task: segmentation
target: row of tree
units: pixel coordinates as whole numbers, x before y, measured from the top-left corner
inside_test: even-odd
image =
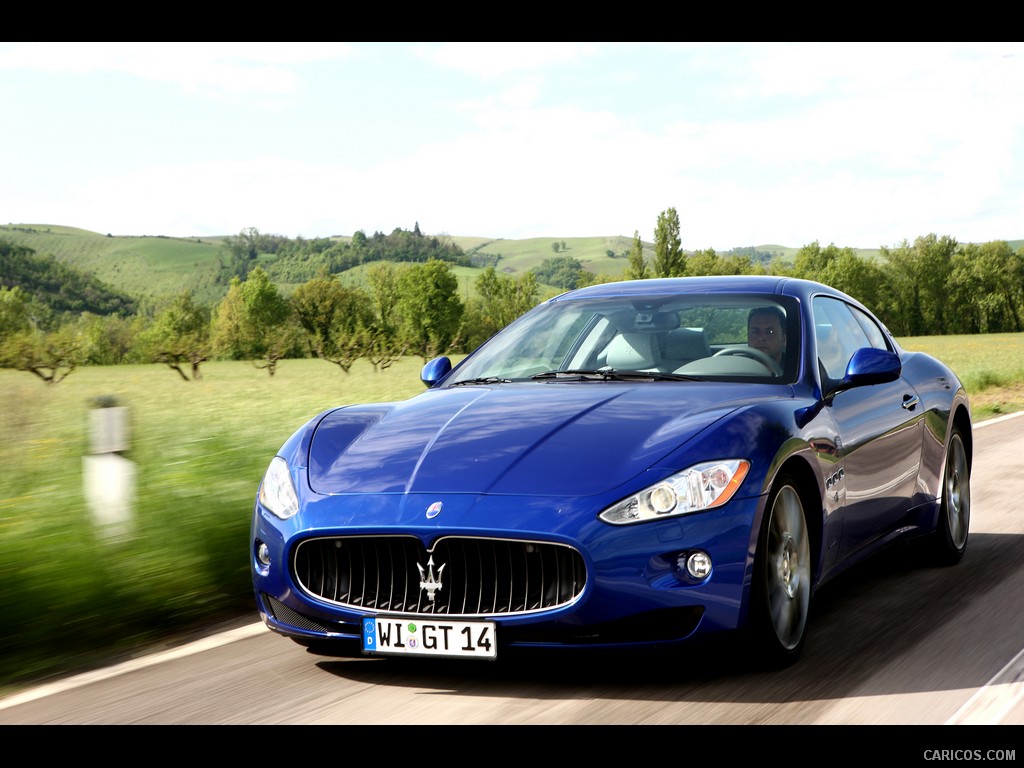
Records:
[[[420,355],[424,360],[441,353],[471,349],[538,302],[539,284],[533,272],[513,278],[488,267],[477,277],[477,297],[464,303],[459,296],[458,281],[449,262],[434,259],[421,263],[375,262],[366,269],[366,288],[343,285],[336,275],[324,273],[300,285],[286,297],[262,267],[254,267],[244,279],[234,277],[224,298],[213,308],[198,303],[188,290],[173,297],[151,315],[140,314],[129,317],[84,313],[50,331],[33,322],[31,297],[19,287],[0,289],[0,366],[26,371],[55,384],[81,365],[150,362],[164,363],[186,380],[201,378],[201,364],[212,359],[250,360],[273,375],[282,359],[311,356],[333,363],[346,373],[356,359],[365,358],[377,369],[386,368],[403,355]]]
[[[41,316],[39,298],[18,285],[0,284],[0,366],[28,371],[49,382],[57,382],[80,365],[162,361],[186,380],[200,377],[202,363],[211,359],[250,360],[273,375],[282,359],[312,356],[333,363],[346,373],[356,359],[365,358],[377,369],[386,368],[401,355],[418,355],[425,359],[443,353],[469,351],[541,300],[541,283],[567,289],[614,279],[708,275],[777,274],[819,280],[855,296],[878,313],[897,336],[961,333],[1016,332],[1024,330],[1024,250],[1015,251],[1004,241],[962,245],[949,236],[928,235],[892,248],[881,248],[879,260],[860,257],[852,249],[812,243],[800,249],[790,264],[751,249],[720,254],[711,249],[685,253],[680,246],[678,213],[670,208],[658,216],[653,258],[646,260],[639,234],[635,232],[624,276],[593,275],[567,254],[547,260],[535,270],[513,277],[488,265],[477,278],[474,297],[461,300],[453,265],[462,261],[461,251],[446,252],[449,258],[425,258],[414,249],[407,263],[371,258],[362,288],[343,284],[327,263],[318,261],[318,272],[285,296],[270,270],[251,263],[272,249],[278,255],[310,254],[310,240],[300,246],[247,229],[228,244],[228,252],[245,242],[246,268],[232,277],[225,296],[214,306],[201,305],[187,290],[159,305],[145,305],[135,312],[115,294],[112,311],[90,310],[64,315],[67,321],[48,325]],[[435,246],[417,230],[372,238],[380,244],[418,242],[429,250]],[[22,251],[6,262],[26,271],[38,270]],[[356,237],[362,247],[373,239]]]
[[[635,232],[625,279],[695,275],[778,274],[821,281],[849,294],[871,308],[896,335],[903,336],[992,333],[1024,331],[1024,249],[1013,249],[1008,242],[999,240],[978,244],[961,244],[950,236],[925,235],[893,247],[881,247],[879,260],[861,257],[852,249],[814,242],[799,249],[791,265],[777,259],[767,264],[741,251],[722,256],[711,249],[685,254],[680,247],[678,214],[671,208],[659,214],[655,236],[655,254],[649,265],[644,260],[639,234]]]

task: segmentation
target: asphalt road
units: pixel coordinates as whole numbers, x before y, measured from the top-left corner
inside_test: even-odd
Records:
[[[748,667],[736,649],[724,645],[665,656],[597,656],[432,662],[404,659],[317,657],[254,622],[121,665],[27,691],[0,700],[0,724],[153,725],[301,724],[306,725],[711,725],[885,725],[1024,724],[1024,521],[1019,502],[1024,496],[1024,418],[1007,418],[976,426],[972,522],[968,552],[959,566],[935,569],[915,560],[905,548],[894,549],[846,576],[818,596],[805,655],[793,668],[771,673]]]

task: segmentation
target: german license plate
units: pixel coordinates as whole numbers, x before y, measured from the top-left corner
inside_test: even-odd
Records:
[[[496,630],[493,622],[469,622],[438,620],[432,617],[390,617],[379,616],[362,618],[362,648],[365,653],[387,655],[409,655],[490,659],[496,658]]]

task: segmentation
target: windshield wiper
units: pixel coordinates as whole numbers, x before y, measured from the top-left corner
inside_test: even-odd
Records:
[[[495,376],[491,376],[487,377],[484,377],[462,380],[454,382],[448,386],[475,385],[480,385],[504,383],[510,383],[511,379],[506,379]]]
[[[610,371],[611,377],[618,380],[642,380],[665,381],[699,381],[697,377],[669,372],[625,370],[619,371]]]
[[[554,379],[561,379],[570,378],[574,380],[594,379],[597,380],[609,380],[610,369],[592,370],[594,369],[569,369],[567,370],[552,370],[535,374],[531,378],[535,380]]]
[[[553,370],[535,374],[531,378],[535,380],[557,379],[565,379],[577,381],[593,380],[608,381],[641,380],[654,381],[697,381],[696,377],[667,372],[628,370],[618,370],[610,368],[603,368],[598,370],[588,369]]]

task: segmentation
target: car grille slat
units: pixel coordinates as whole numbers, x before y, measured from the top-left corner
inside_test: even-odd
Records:
[[[414,536],[358,536],[321,538],[304,541],[296,548],[291,569],[300,588],[314,597],[348,607],[392,613],[474,616],[516,614],[548,610],[571,603],[581,594],[587,577],[581,553],[569,546],[544,542],[466,537],[446,537],[436,541],[430,551]]]

